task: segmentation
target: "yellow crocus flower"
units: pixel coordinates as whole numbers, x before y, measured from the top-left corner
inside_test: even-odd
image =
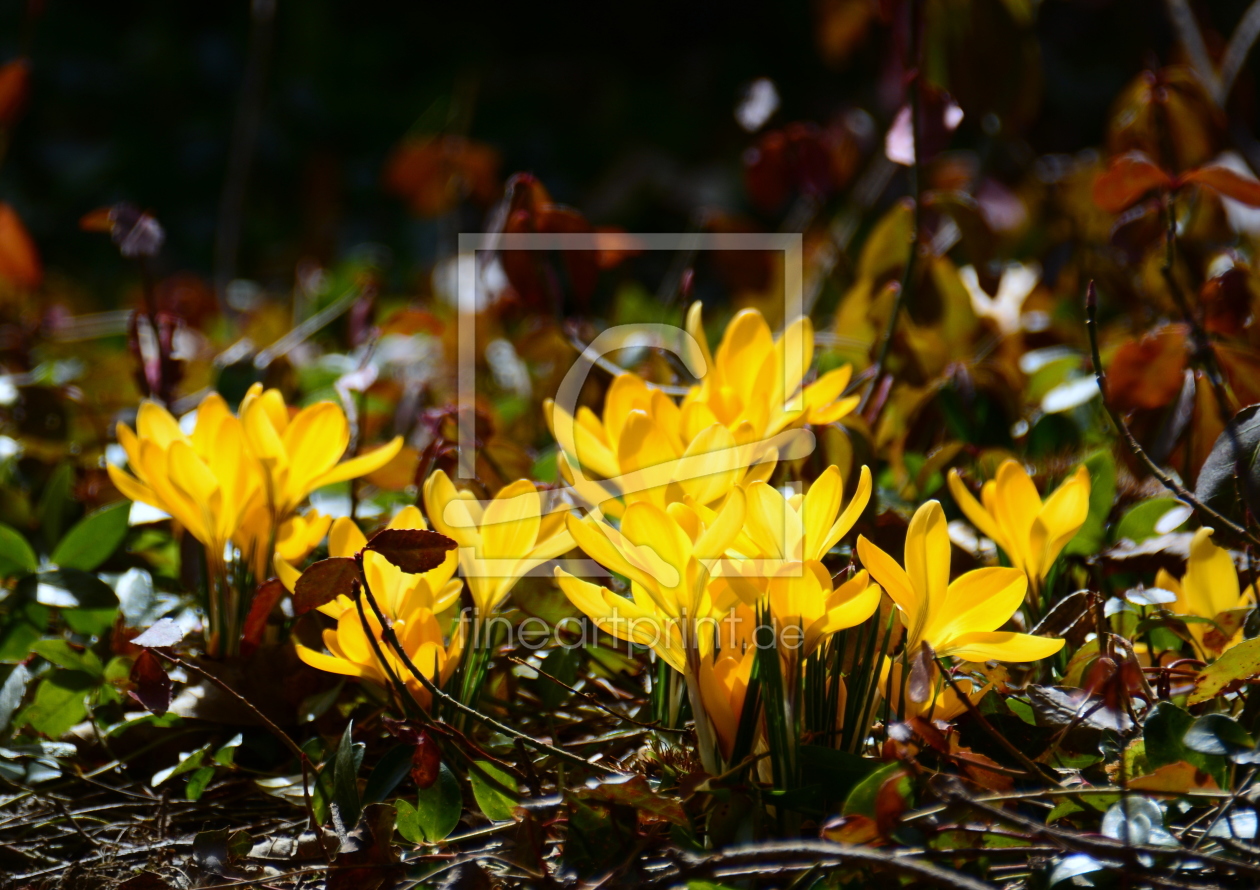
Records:
[[[333,523],[332,517],[311,508],[306,514],[294,514],[280,526],[275,543],[275,558],[283,560],[290,564],[302,561],[324,539]]]
[[[687,648],[700,646],[699,621],[719,619],[735,602],[716,606],[710,581],[712,568],[738,535],[744,519],[745,508],[742,490],[735,489],[708,522],[695,508],[677,502],[664,509],[643,501],[627,508],[618,530],[589,516],[583,519],[570,515],[566,521],[573,539],[584,552],[601,565],[630,579],[632,600],[573,576],[557,567],[555,574],[570,600],[600,627],[620,639],[643,643],[645,638],[655,638],[654,649],[660,657],[680,672],[687,669]]]
[[[729,762],[735,744],[757,650],[753,645],[746,648],[723,650],[715,659],[701,658],[699,662],[698,679],[705,710],[709,716],[714,728],[724,761]]]
[[[502,603],[518,580],[540,565],[571,550],[575,544],[565,525],[567,508],[544,512],[544,497],[532,481],[522,479],[505,486],[484,506],[471,492],[458,490],[443,471],[437,469],[425,482],[423,491],[426,508],[435,530],[458,542],[458,559],[480,618],[488,618]]]
[[[839,469],[832,464],[813,482],[807,492],[787,498],[776,488],[765,482],[754,482],[746,486],[747,512],[744,534],[736,546],[747,548],[746,555],[755,555],[761,558],[797,561],[817,561],[822,559],[853,526],[869,503],[872,487],[871,475],[868,467],[862,466],[854,496],[846,506],[843,502],[843,482]]]
[[[1014,566],[1025,572],[1033,589],[1038,591],[1059,554],[1088,518],[1091,483],[1088,471],[1083,465],[1043,502],[1028,473],[1018,461],[1006,460],[999,467],[996,478],[983,484],[980,503],[969,492],[956,470],[951,470],[948,476],[949,489],[959,507],[976,528],[1004,551]]]
[[[240,415],[250,447],[263,468],[267,502],[276,523],[282,522],[294,512],[311,492],[324,486],[361,477],[377,470],[389,463],[402,450],[401,436],[364,454],[341,461],[351,441],[349,424],[342,408],[334,402],[322,401],[301,409],[291,418],[281,393],[276,389],[264,390],[261,384],[254,384],[247,393],[240,406]]]
[[[836,422],[853,411],[861,400],[856,396],[842,396],[851,379],[852,366],[846,365],[826,373],[809,385],[801,385],[813,359],[814,333],[811,320],[804,316],[793,321],[776,341],[760,311],[743,309],[730,321],[715,354],[710,352],[702,323],[702,303],[696,302],[689,308],[685,328],[698,343],[709,371],[682,399],[680,414],[684,439],[718,421],[733,431],[747,423],[757,438],[766,438],[801,422],[819,425]]]
[[[835,589],[829,572],[819,561],[786,565],[775,577],[769,579],[766,599],[777,630],[781,651],[792,660],[808,658],[831,635],[841,630],[857,626],[869,618],[878,607],[882,595],[879,586],[872,583],[866,570],[858,572]]]
[[[904,550],[905,568],[862,535],[856,545],[862,564],[889,595],[899,610],[907,633],[905,652],[912,658],[922,644],[928,644],[937,655],[971,661],[990,660],[1028,662],[1047,657],[1061,649],[1065,641],[1021,633],[996,630],[1012,617],[1023,601],[1028,583],[1023,571],[1017,568],[995,567],[975,569],[950,582],[951,547],[945,515],[938,501],[930,500],[918,508],[909,525]]]
[[[454,576],[458,563],[457,553],[449,550],[443,562],[427,572],[416,574],[405,573],[382,555],[373,551],[364,554],[364,573],[374,597],[384,613],[392,619],[406,616],[421,608],[439,616],[457,603],[463,588],[463,582]],[[332,525],[329,535],[329,557],[352,558],[367,545],[367,537],[349,517],[339,517]],[[414,529],[427,530],[428,526],[418,508],[408,505],[387,524],[387,529]],[[291,593],[301,573],[278,552],[275,561],[276,574]],[[317,608],[323,613],[337,619],[346,610],[358,610],[350,597],[342,595]]]
[[[1241,593],[1237,570],[1229,551],[1215,545],[1211,539],[1213,529],[1204,527],[1198,530],[1192,538],[1185,575],[1178,581],[1162,568],[1156,575],[1155,586],[1176,594],[1177,600],[1168,607],[1174,614],[1216,620],[1222,613],[1254,607],[1256,600],[1256,592],[1253,586]],[[1200,652],[1209,656],[1217,656],[1243,640],[1242,626],[1226,641],[1220,632],[1212,633],[1212,626],[1194,621],[1185,625]]]
[[[168,410],[149,400],[140,405],[135,432],[123,423],[117,425],[117,440],[127,454],[131,473],[111,464],[107,468],[112,482],[127,497],[165,511],[206,547],[209,561],[222,561],[228,544],[238,532],[248,512],[264,497],[260,467],[249,451],[243,427],[216,392],[201,401],[192,435],[186,435]]]
[[[323,630],[323,641],[329,653],[318,652],[299,643],[295,646],[300,659],[308,665],[327,672],[368,680],[392,692],[392,685],[375,652],[356,608],[350,608],[340,612],[336,627]],[[440,623],[431,611],[421,607],[390,617],[390,622],[402,648],[421,673],[439,687],[444,687],[459,663],[464,643],[463,624],[459,623],[449,644],[445,643]],[[386,662],[419,704],[427,710],[432,696],[419,680],[409,671],[391,645],[383,640],[380,622],[371,610],[366,610],[365,615]]]
[[[719,589],[729,591],[729,585],[711,585],[711,570],[736,539],[745,520],[744,492],[735,488],[715,512],[677,502],[663,509],[649,502],[637,502],[626,508],[619,530],[589,516],[581,520],[572,515],[565,518],[570,532],[579,547],[603,566],[631,580],[630,599],[555,568],[556,580],[570,601],[598,627],[617,638],[647,646],[684,677],[696,719],[701,757],[707,769],[714,769],[714,728],[708,717],[701,694],[699,675],[702,658],[710,654],[719,628],[718,620],[737,602],[717,603]]]
[[[607,390],[602,418],[583,406],[572,417],[548,399],[543,410],[554,436],[564,449],[559,462],[561,474],[572,484],[576,480],[570,461],[599,479],[616,481],[608,486],[579,485],[579,494],[614,515],[621,510],[608,501],[623,495],[627,503],[649,498],[659,506],[687,497],[704,506],[715,502],[734,486],[769,478],[780,455],[771,438],[803,423],[824,424],[836,421],[854,410],[859,397],[841,397],[852,375],[849,365],[832,371],[805,387],[801,384],[813,358],[813,328],[808,318],[797,319],[776,342],[760,312],[745,309],[732,320],[714,357],[709,349],[701,322],[701,304],[697,301],[688,312],[687,330],[695,339],[705,363],[706,375],[686,392],[680,404],[634,373],[620,373]]]

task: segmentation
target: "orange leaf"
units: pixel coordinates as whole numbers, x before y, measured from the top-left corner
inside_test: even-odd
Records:
[[[1118,214],[1153,189],[1166,189],[1175,186],[1174,180],[1141,152],[1130,152],[1113,158],[1107,170],[1098,176],[1094,182],[1092,195],[1095,203],[1106,212]]]
[[[32,289],[38,287],[42,279],[42,265],[34,243],[15,211],[7,204],[0,203],[0,279],[4,279],[18,287]]]
[[[1254,207],[1260,206],[1260,181],[1242,176],[1229,168],[1218,165],[1209,165],[1187,172],[1181,178],[1181,183],[1195,183],[1209,188],[1224,196]]]
[[[1188,762],[1179,761],[1163,765],[1147,775],[1131,779],[1127,786],[1132,790],[1156,791],[1182,793],[1192,790],[1217,790],[1218,785],[1211,775],[1198,769]]]
[[[823,828],[821,834],[826,839],[838,843],[879,845],[883,842],[875,820],[863,815],[849,815],[835,818],[829,821]]]
[[[1186,332],[1184,324],[1173,324],[1156,329],[1138,340],[1130,338],[1117,349],[1106,374],[1107,395],[1119,410],[1149,409],[1159,408],[1169,403],[1179,392],[1183,384],[1183,372],[1187,362]]]
[[[0,67],[0,127],[7,128],[16,122],[24,109],[29,91],[30,65],[26,59],[18,59]]]

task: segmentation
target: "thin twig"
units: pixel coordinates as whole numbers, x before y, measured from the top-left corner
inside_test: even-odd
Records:
[[[1104,409],[1124,439],[1129,449],[1156,479],[1175,495],[1209,520],[1214,528],[1221,528],[1256,545],[1260,545],[1260,539],[1243,527],[1224,516],[1201,501],[1182,484],[1157,465],[1142,448],[1128,426],[1111,405],[1107,395],[1105,374],[1100,356],[1097,337],[1097,297],[1094,282],[1088,284],[1085,303],[1086,311],[1086,327],[1089,339],[1095,375]]]
[[[913,161],[909,169],[910,194],[913,201],[913,220],[909,254],[887,323],[869,387],[864,393],[857,412],[863,415],[872,396],[879,386],[895,334],[898,318],[914,285],[917,271],[920,238],[922,231],[922,202],[921,197],[923,148],[920,131],[921,93],[922,75],[920,69],[919,15],[921,4],[915,0],[908,9],[909,32],[907,68],[911,75],[908,91]]]
[[[159,648],[149,648],[151,652],[175,667],[181,667],[209,682],[245,707],[298,759],[302,769],[304,802],[311,830],[318,830],[319,823],[315,817],[309,791],[308,770],[310,763],[306,754],[294,740],[247,699],[222,680],[195,664],[168,653]]]
[[[723,878],[764,875],[772,871],[808,869],[823,865],[834,867],[847,866],[864,866],[874,870],[897,873],[931,885],[959,890],[991,890],[991,886],[967,875],[908,857],[869,847],[812,840],[795,839],[732,847],[704,858],[694,859],[643,885],[651,887],[679,886],[692,879],[718,874]]]

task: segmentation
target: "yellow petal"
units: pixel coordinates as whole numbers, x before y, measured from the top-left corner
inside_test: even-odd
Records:
[[[939,651],[937,655],[950,656],[965,661],[982,661],[993,660],[1009,662],[1033,662],[1057,653],[1065,643],[1064,639],[1040,637],[1021,633],[999,631],[995,632],[974,632],[957,637],[951,641],[948,649]]]
[[[1213,619],[1221,612],[1234,608],[1240,597],[1240,588],[1236,567],[1228,550],[1217,547],[1211,540],[1212,528],[1200,528],[1192,538],[1186,574],[1181,581],[1186,600],[1193,611],[1189,614]]]
[[[350,517],[339,517],[333,522],[329,535],[329,554],[333,557],[347,558],[352,557],[364,548],[367,543],[366,537]]]
[[[178,423],[166,409],[152,401],[145,400],[141,403],[137,417],[137,434],[139,438],[152,442],[160,448],[168,449],[173,442],[187,439]]]
[[[1032,558],[1028,550],[1033,525],[1041,507],[1040,495],[1023,466],[1015,460],[1007,460],[999,467],[993,490],[993,507],[990,511],[1002,531],[1002,538],[1008,546],[1004,548],[1015,566],[1028,571]]]
[[[992,517],[969,491],[956,469],[950,469],[947,478],[949,489],[956,503],[966,517],[981,534],[991,539],[1000,547],[1007,551],[1004,537]]]
[[[1034,524],[1030,540],[1030,556],[1040,556],[1035,572],[1036,577],[1045,577],[1064,546],[1072,539],[1088,517],[1091,483],[1087,468],[1083,465],[1045,501]]]
[[[862,564],[879,585],[887,592],[893,601],[907,617],[905,623],[909,626],[920,611],[920,597],[911,584],[909,576],[895,560],[880,548],[872,543],[863,536],[859,536],[857,543],[858,554]]]
[[[976,631],[994,631],[1008,621],[1022,603],[1026,593],[1028,581],[1023,571],[1008,567],[986,567],[965,573],[949,585],[943,609],[939,610],[936,626],[925,632],[924,636],[937,648],[947,646],[952,638]]]
[[[935,615],[944,607],[949,581],[952,550],[944,513],[938,501],[932,500],[920,506],[912,517],[907,533],[905,548],[905,568],[911,584],[920,597],[920,611],[910,625],[912,643],[922,638],[925,628],[933,624]]]
[[[540,498],[533,483],[528,480],[518,480],[501,489],[487,507],[481,523],[482,546],[478,556],[487,559],[519,559],[527,555],[534,546],[540,524]]]
[[[361,455],[342,462],[317,479],[312,485],[312,489],[369,475],[390,463],[401,451],[403,444],[402,436],[397,436],[389,442]]]

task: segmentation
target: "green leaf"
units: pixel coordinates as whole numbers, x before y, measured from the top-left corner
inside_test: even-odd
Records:
[[[99,678],[103,678],[104,670],[98,657],[89,649],[79,650],[63,639],[43,639],[33,644],[32,651],[48,661],[61,667],[83,671]]]
[[[878,761],[822,745],[804,744],[798,750],[802,773],[823,786],[827,799],[842,800],[864,779],[880,766]]]
[[[475,799],[484,815],[492,821],[507,821],[513,819],[513,810],[517,802],[515,798],[507,795],[496,787],[491,786],[475,768],[468,772]],[[480,760],[475,762],[479,768],[505,788],[516,789],[516,783],[512,777],[488,761]]]
[[[27,586],[34,580],[34,599],[42,605],[55,607],[62,610],[62,617],[74,631],[87,635],[99,635],[112,625],[118,609],[118,598],[112,589],[94,574],[81,570],[68,568],[41,572],[24,580],[18,587]]]
[[[872,819],[876,818],[876,800],[882,786],[889,779],[901,774],[901,778],[897,788],[907,799],[910,792],[910,778],[903,765],[895,761],[885,765],[874,771],[859,783],[848,796],[842,810],[843,815],[861,815]]]
[[[71,528],[61,540],[51,554],[50,561],[60,567],[91,571],[111,556],[123,542],[128,531],[129,501],[121,501],[98,510],[87,516]]]
[[[1089,454],[1082,462],[1089,472],[1091,483],[1088,514],[1085,523],[1064,549],[1065,554],[1084,554],[1091,555],[1097,552],[1106,540],[1107,519],[1115,502],[1116,492],[1116,466],[1110,450],[1102,449]]]
[[[65,522],[70,509],[73,505],[72,492],[74,481],[74,469],[70,463],[62,463],[53,472],[46,483],[37,506],[37,514],[44,539],[49,550],[53,549],[61,538]]]
[[[384,800],[410,772],[415,745],[398,744],[387,751],[374,767],[364,788],[363,799],[364,804],[378,803]]]
[[[32,573],[38,569],[38,559],[34,550],[24,536],[11,526],[0,523],[0,575],[18,575]]]
[[[1196,679],[1194,689],[1187,698],[1187,703],[1193,705],[1213,699],[1233,683],[1260,676],[1260,637],[1243,641],[1229,649],[1214,662],[1202,670]]]
[[[206,756],[209,752],[209,746],[204,746],[191,752],[183,752],[179,761],[174,765],[157,771],[151,778],[151,786],[156,787],[174,777],[201,769],[204,764]]]
[[[1179,500],[1169,497],[1147,499],[1128,509],[1114,527],[1111,538],[1115,542],[1126,539],[1135,543],[1140,543],[1159,534],[1175,531],[1180,525],[1170,528],[1157,528],[1161,522],[1166,522],[1166,515],[1174,509],[1178,511],[1176,515],[1181,516],[1187,508]]]
[[[215,774],[215,768],[211,766],[203,766],[197,770],[190,776],[185,788],[185,796],[188,801],[198,801]]]
[[[1152,709],[1144,722],[1143,731],[1147,764],[1151,770],[1180,761],[1184,761],[1212,775],[1221,787],[1227,787],[1228,763],[1224,757],[1194,750],[1186,746],[1184,740],[1195,719],[1183,709],[1169,702],[1159,702]]]
[[[1246,730],[1232,718],[1220,713],[1205,714],[1196,719],[1184,736],[1184,744],[1190,750],[1206,754],[1230,756],[1241,751],[1248,751],[1254,748],[1254,742]]]
[[[463,802],[458,780],[446,765],[442,763],[437,780],[430,788],[419,790],[416,806],[403,799],[395,801],[398,832],[412,844],[437,843],[448,837],[458,824],[462,812]]]
[[[16,663],[24,661],[28,658],[33,644],[43,636],[49,625],[51,613],[48,608],[28,598],[10,611],[0,629],[0,663]]]
[[[18,664],[11,669],[0,688],[0,734],[7,729],[14,714],[20,706],[32,677],[30,672],[24,664]]]
[[[352,741],[353,722],[349,722],[346,727],[336,753],[333,768],[332,797],[332,805],[339,816],[342,825],[348,832],[357,825],[361,812],[361,804],[357,782],[357,776],[364,754],[365,744]]]
[[[234,737],[221,747],[216,752],[213,758],[216,763],[226,766],[233,766],[236,752],[241,745],[244,737],[241,733],[237,733]]]
[[[58,669],[44,676],[37,689],[33,701],[23,711],[15,722],[17,726],[27,725],[53,739],[59,738],[87,716],[86,694],[95,684],[95,679],[90,675],[81,671]]]

